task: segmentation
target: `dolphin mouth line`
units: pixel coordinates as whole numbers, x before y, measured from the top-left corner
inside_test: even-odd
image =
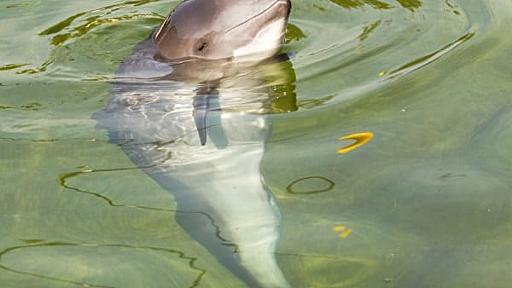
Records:
[[[224,31],[227,33],[237,28],[242,26],[247,23],[264,14],[276,6],[280,4],[285,4],[288,2],[285,0],[277,0],[271,3],[266,7],[259,12],[255,14],[247,19],[236,25]]]

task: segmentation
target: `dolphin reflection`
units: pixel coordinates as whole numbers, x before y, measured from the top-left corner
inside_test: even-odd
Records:
[[[291,63],[286,56],[274,56],[281,44],[290,7],[289,1],[264,0],[260,1],[190,0],[180,5],[151,37],[137,46],[132,54],[125,59],[117,72],[112,94],[105,108],[94,115],[99,127],[107,130],[111,142],[119,145],[132,161],[174,196],[180,210],[200,213],[177,213],[176,220],[191,236],[205,247],[233,273],[251,287],[290,287],[274,258],[274,250],[279,232],[279,211],[260,174],[260,164],[271,127],[268,114],[289,112],[297,109],[294,88],[295,74]],[[224,18],[237,11],[236,17]],[[208,13],[216,13],[214,18]]]

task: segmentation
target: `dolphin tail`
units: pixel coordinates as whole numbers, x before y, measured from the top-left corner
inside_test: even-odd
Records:
[[[262,287],[269,288],[287,288],[291,287],[282,272],[275,259],[273,251],[273,244],[271,247],[259,249],[254,247],[252,248],[245,249],[241,246],[239,255],[242,266],[253,276]]]
[[[257,284],[249,287],[280,288],[286,288],[290,287],[275,258],[275,249],[279,236],[280,212],[271,194],[267,189],[260,173],[260,164],[263,153],[263,144],[253,144],[252,145],[230,146],[217,152],[225,155],[219,158],[227,161],[219,161],[214,169],[209,169],[207,173],[212,175],[216,181],[203,188],[214,194],[217,201],[210,202],[211,214],[219,223],[223,223],[221,230],[222,235],[236,245],[237,251],[233,256],[237,258],[240,264],[247,273],[237,274],[248,283],[255,283],[246,277],[254,279]],[[232,271],[236,271],[236,267],[230,267]]]

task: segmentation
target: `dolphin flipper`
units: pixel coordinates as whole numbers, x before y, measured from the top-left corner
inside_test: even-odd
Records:
[[[193,116],[200,141],[202,146],[206,145],[208,136],[210,139],[218,149],[224,148],[227,144],[227,140],[222,128],[220,117],[220,112],[221,110],[219,101],[219,94],[215,87],[216,86],[205,86],[198,89],[193,99]]]
[[[204,146],[207,141],[207,124],[208,102],[208,95],[203,95],[197,94],[193,99],[193,114],[194,120],[200,140],[201,145]]]

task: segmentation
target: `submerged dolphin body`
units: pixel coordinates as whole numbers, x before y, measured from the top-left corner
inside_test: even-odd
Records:
[[[290,9],[290,0],[188,0],[179,5],[151,37],[137,46],[132,54],[124,60],[117,73],[112,95],[105,109],[95,114],[99,127],[107,129],[111,142],[119,144],[133,162],[174,195],[180,210],[188,213],[177,213],[176,219],[189,234],[208,249],[222,263],[251,287],[290,287],[274,259],[274,247],[278,238],[279,212],[260,175],[260,164],[271,125],[264,113],[296,110],[293,93],[276,94],[274,87],[294,81],[294,74],[289,61],[267,60],[279,51]],[[282,104],[285,97],[291,97],[287,104]]]

